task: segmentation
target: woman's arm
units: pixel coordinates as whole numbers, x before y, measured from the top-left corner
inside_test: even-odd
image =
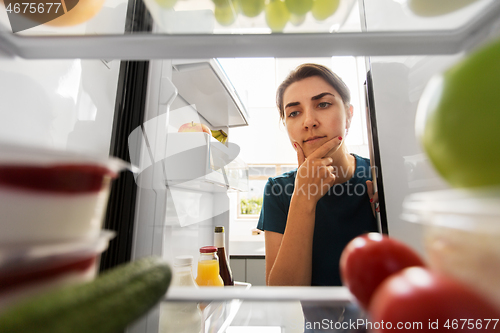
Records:
[[[266,284],[271,285],[287,285],[304,286],[311,285],[313,237],[315,222],[315,213],[317,201],[328,191],[335,181],[332,164],[333,160],[329,157],[323,158],[341,141],[337,138],[329,141],[319,148],[305,160],[301,148],[297,147],[299,166],[295,182],[295,186],[288,213],[285,231],[283,235],[272,232],[266,232]]]
[[[312,251],[316,203],[310,204],[301,204],[301,201],[298,197],[292,196],[285,233],[281,234],[273,232],[265,232],[266,254],[266,281],[267,285],[283,285],[306,286],[311,285],[312,261]]]

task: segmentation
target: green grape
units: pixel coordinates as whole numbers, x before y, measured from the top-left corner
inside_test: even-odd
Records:
[[[272,32],[282,32],[288,21],[290,16],[290,14],[283,0],[270,0],[270,2],[266,4],[265,9],[265,16],[267,25],[271,28]]]
[[[298,15],[303,15],[310,11],[313,5],[313,0],[285,0],[285,3],[290,13]]]
[[[220,6],[216,6],[214,12],[215,18],[218,23],[224,26],[228,26],[234,23],[237,17],[237,11],[235,7],[230,5],[229,6],[225,6],[221,7]]]
[[[303,22],[304,24],[305,18],[306,20],[306,16],[305,14],[303,15],[290,14],[290,19],[289,19],[291,23],[295,26],[300,26]]]
[[[156,1],[160,7],[161,6],[162,8],[169,9],[173,8],[177,1],[178,0],[156,0]]]
[[[255,17],[259,15],[264,9],[265,5],[265,0],[238,0],[239,7],[243,15],[247,16],[248,17]]]
[[[226,7],[230,5],[230,0],[212,0],[216,7]]]
[[[340,0],[314,0],[313,5],[311,11],[312,15],[316,20],[321,21],[325,20],[326,19],[335,13],[339,6]]]
[[[408,0],[407,4],[410,10],[412,10],[415,15],[426,17],[430,17],[442,15],[458,10],[464,7],[469,5],[478,0],[455,0],[451,1],[421,0]]]

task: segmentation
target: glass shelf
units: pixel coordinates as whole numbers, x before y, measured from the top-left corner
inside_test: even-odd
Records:
[[[172,82],[178,90],[178,95],[189,104],[196,105],[198,113],[213,127],[230,127],[247,126],[249,116],[236,91],[224,72],[218,61],[211,59],[201,59],[185,61],[175,60],[171,63],[173,68],[172,75]],[[198,85],[199,82],[203,82],[203,86]]]
[[[175,27],[165,28],[154,8],[150,10],[157,21],[153,33],[142,33],[124,34],[125,26],[132,23],[125,21],[127,0],[107,0],[99,13],[87,22],[71,27],[53,27],[42,25],[17,33],[12,33],[4,6],[0,12],[0,56],[7,57],[17,56],[29,59],[113,59],[136,60],[235,57],[298,57],[348,55],[356,56],[371,55],[455,54],[471,46],[496,23],[500,14],[500,2],[492,0],[478,0],[463,8],[442,15],[430,16],[416,15],[410,8],[410,2],[433,3],[429,0],[342,0],[336,13],[320,23],[308,12],[303,24],[296,26],[288,22],[282,33],[272,33],[266,23],[264,11],[252,19],[239,13],[234,24],[224,27],[215,21],[215,6],[213,0],[178,0],[173,10],[160,10],[175,23]]]

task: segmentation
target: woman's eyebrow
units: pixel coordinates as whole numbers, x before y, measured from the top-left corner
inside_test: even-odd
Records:
[[[327,92],[323,92],[325,93],[322,93],[312,97],[311,100],[316,100],[320,99],[325,96],[328,95],[332,95],[330,96],[336,97],[331,93]]]
[[[325,96],[327,95],[331,95],[331,96],[335,97],[332,93],[326,92],[319,94],[315,96],[311,97],[311,100],[316,100],[320,99]],[[286,104],[285,109],[289,107],[300,105],[300,102],[293,102]]]
[[[288,103],[285,107],[285,109],[289,107],[300,105],[300,102],[290,102],[292,103]]]

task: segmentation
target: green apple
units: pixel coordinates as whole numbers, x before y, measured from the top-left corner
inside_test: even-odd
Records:
[[[460,9],[478,0],[408,0],[408,6],[413,13],[417,15],[426,17],[443,15]]]
[[[431,80],[422,97],[418,107],[417,116],[417,132],[420,136],[423,147],[431,162],[442,177],[453,187],[473,187],[493,185],[500,185],[499,169],[500,161],[500,39],[473,53],[443,73],[441,77]]]
[[[265,16],[267,25],[271,28],[272,32],[282,32],[288,21],[290,17],[290,14],[283,0],[270,0],[265,7]]]
[[[314,0],[313,5],[311,11],[312,16],[318,21],[322,21],[333,15],[337,10],[339,6],[340,2],[340,0]]]
[[[238,2],[240,10],[241,10],[242,14],[248,17],[255,17],[259,15],[264,9],[265,5],[265,0],[239,0]]]
[[[172,9],[176,3],[178,1],[176,0],[155,0],[158,4],[159,5],[163,8],[168,9]]]
[[[290,13],[298,15],[303,15],[305,14],[311,10],[313,4],[313,0],[285,0],[285,3]]]

